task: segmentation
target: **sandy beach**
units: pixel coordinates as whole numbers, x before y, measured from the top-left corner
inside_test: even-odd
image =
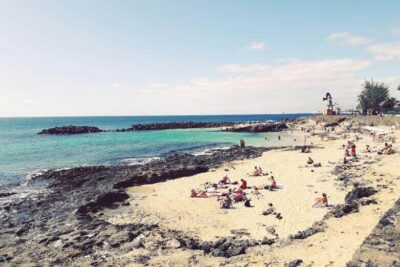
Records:
[[[346,132],[346,136],[330,134],[332,141],[298,130],[295,135],[302,137],[307,136],[307,144],[314,144],[311,153],[301,153],[297,150],[283,149],[264,152],[260,158],[233,161],[208,172],[155,184],[131,187],[126,191],[131,195],[129,211],[113,212],[107,220],[114,224],[140,223],[149,224],[158,224],[161,228],[181,232],[199,239],[212,242],[225,237],[234,237],[238,239],[273,239],[275,244],[253,246],[247,249],[245,254],[230,258],[212,257],[200,251],[187,251],[176,246],[174,250],[169,250],[156,257],[151,257],[149,264],[159,266],[184,266],[201,262],[200,266],[217,266],[222,264],[240,266],[248,264],[256,266],[282,266],[286,263],[300,258],[306,266],[345,266],[385,212],[392,207],[398,196],[400,185],[399,152],[392,155],[378,155],[377,151],[383,147],[383,143],[373,142],[372,137],[366,134]],[[245,207],[242,202],[234,203],[232,209],[220,209],[217,197],[199,198],[190,198],[191,189],[202,190],[206,182],[217,183],[225,174],[233,181],[246,180],[249,188],[244,190],[251,199],[252,207]],[[354,183],[379,189],[372,197],[377,204],[361,206],[358,211],[339,218],[325,216],[332,209],[324,207],[313,207],[314,200],[326,192],[330,205],[343,204],[346,194],[353,189]],[[342,165],[344,150],[342,146],[346,144],[347,140],[354,140],[358,151],[357,160],[350,159],[351,183],[344,184],[333,171],[337,165]],[[309,228],[317,221],[325,223],[325,229],[304,239],[292,240],[290,236]],[[281,189],[272,191],[261,189],[259,196],[252,193],[254,186],[261,187],[270,183],[270,176],[274,176]],[[254,177],[250,175],[256,166],[260,166],[268,175]],[[269,207],[269,202],[273,205],[276,213],[280,213],[281,218],[272,214],[265,216],[262,212]],[[388,127],[380,127],[399,139],[400,130],[393,130]],[[307,167],[308,156],[316,163],[321,163],[321,167]],[[239,185],[230,185],[217,191],[225,192],[230,188],[235,189]],[[396,142],[392,145],[396,151],[400,151],[400,146]],[[371,146],[371,152],[363,152],[367,144]]]

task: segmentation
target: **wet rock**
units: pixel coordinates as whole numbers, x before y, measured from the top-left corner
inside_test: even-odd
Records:
[[[17,193],[15,192],[0,192],[0,198],[5,197],[12,196],[10,195],[14,195]]]
[[[15,235],[19,237],[23,235],[29,231],[31,226],[30,224],[26,224],[20,228],[16,231]]]
[[[118,132],[133,131],[152,131],[156,130],[179,129],[185,129],[204,128],[208,128],[225,127],[234,125],[234,123],[232,122],[196,122],[191,121],[187,122],[175,122],[159,123],[141,124],[137,124],[133,125],[129,128],[121,129],[117,129]]]
[[[123,191],[119,191],[117,192],[108,192],[103,195],[99,196],[95,202],[90,202],[87,204],[83,206],[79,207],[77,212],[81,214],[86,214],[89,212],[96,212],[102,208],[107,207],[109,208],[114,206],[112,205],[117,202],[122,202],[129,198],[129,195]]]
[[[71,135],[75,134],[94,133],[98,133],[104,131],[94,126],[75,126],[71,125],[69,126],[55,127],[53,128],[45,129],[38,133],[38,134],[57,135]]]

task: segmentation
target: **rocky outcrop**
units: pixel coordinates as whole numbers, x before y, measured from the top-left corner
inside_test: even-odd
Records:
[[[353,256],[353,259],[346,265],[350,267],[369,266],[373,267],[382,266],[400,266],[400,199],[398,199],[393,208],[386,212],[372,232],[364,241],[360,247]]]
[[[356,186],[351,191],[346,194],[345,199],[345,203],[337,205],[324,217],[328,218],[332,216],[336,218],[339,218],[352,213],[358,212],[360,205],[365,205],[376,204],[376,201],[372,199],[363,199],[371,196],[379,191],[371,187],[362,187]]]
[[[94,133],[98,133],[104,131],[94,126],[75,126],[71,125],[69,126],[55,127],[53,128],[45,129],[38,133],[38,134],[55,135],[71,135],[75,134]]]
[[[300,231],[297,233],[289,236],[289,239],[293,240],[298,239],[304,239],[309,237],[317,233],[322,232],[324,231],[326,227],[326,223],[323,221],[317,221],[309,228],[303,231]]]
[[[191,121],[187,122],[175,122],[159,123],[141,124],[137,124],[133,125],[129,128],[121,129],[117,129],[118,132],[133,131],[145,131],[158,130],[177,129],[181,129],[204,128],[210,128],[225,127],[234,125],[234,123],[232,122],[196,122]]]
[[[286,129],[289,127],[284,123],[276,123],[272,122],[270,123],[261,123],[239,126],[230,127],[224,130],[224,131],[237,132],[250,132],[254,133],[269,132],[278,132]]]
[[[362,198],[368,197],[378,192],[377,190],[371,187],[355,187],[354,189],[345,196],[345,202],[348,203],[356,201]]]

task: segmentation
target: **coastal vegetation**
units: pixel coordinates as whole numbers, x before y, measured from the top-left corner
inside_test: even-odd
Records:
[[[399,104],[399,101],[395,98],[390,96],[389,90],[389,86],[384,83],[377,82],[371,81],[366,80],[363,85],[363,89],[358,98],[359,102],[358,108],[360,109],[363,115],[372,114],[370,115],[375,115],[391,111],[395,106]],[[400,89],[399,85],[398,90]]]

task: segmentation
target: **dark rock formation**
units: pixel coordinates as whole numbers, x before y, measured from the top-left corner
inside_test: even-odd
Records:
[[[336,218],[338,218],[342,217],[351,213],[354,213],[359,211],[359,204],[356,202],[351,202],[349,203],[341,204],[334,207],[334,209],[328,213],[326,217],[328,217],[332,216]]]
[[[118,132],[131,131],[143,131],[156,130],[179,129],[204,128],[212,128],[232,126],[235,124],[232,122],[195,122],[191,121],[189,122],[173,122],[161,123],[139,124],[133,125],[129,128],[121,129],[117,129]]]
[[[6,197],[17,194],[16,192],[0,192],[0,199],[2,197]]]
[[[303,260],[299,259],[295,259],[297,260],[294,260],[290,262],[285,264],[284,266],[287,267],[296,267],[300,266],[303,262]]]
[[[346,194],[345,199],[345,203],[335,206],[324,218],[328,218],[331,216],[338,218],[342,217],[349,214],[354,213],[359,211],[359,205],[367,205],[377,203],[373,200],[367,200],[361,199],[371,196],[378,191],[371,187],[354,187],[353,190]]]
[[[333,127],[337,126],[341,123],[346,120],[346,117],[341,117],[343,118],[338,118],[336,121],[328,123],[325,124],[324,127]]]
[[[259,245],[259,242],[252,240],[241,240],[233,238],[222,238],[217,240],[211,244],[208,242],[204,242],[202,246],[203,251],[213,256],[220,257],[225,257],[227,258],[242,254],[244,254],[247,248],[252,246]]]
[[[369,266],[373,267],[378,266],[400,266],[400,229],[399,225],[400,221],[400,199],[398,199],[393,208],[386,212],[372,232],[364,241],[360,248],[355,253],[351,262],[347,264],[348,267]]]
[[[224,130],[224,131],[237,132],[251,132],[255,133],[264,132],[276,132],[284,130],[288,128],[286,124],[284,123],[256,123],[258,124],[253,124],[245,126],[238,126],[230,127]]]
[[[360,199],[361,198],[368,197],[376,193],[378,191],[371,187],[357,187],[355,188],[345,196],[345,201],[346,203],[355,201]]]
[[[53,128],[45,129],[38,133],[39,134],[58,135],[70,135],[77,134],[92,133],[96,133],[104,131],[98,128],[99,127],[91,126],[75,126],[71,125],[69,126],[55,127]]]
[[[289,239],[293,240],[296,239],[304,239],[313,235],[319,232],[323,232],[325,230],[326,226],[325,222],[321,221],[317,221],[309,228],[303,231],[299,231],[297,234],[291,235],[290,234]]]

